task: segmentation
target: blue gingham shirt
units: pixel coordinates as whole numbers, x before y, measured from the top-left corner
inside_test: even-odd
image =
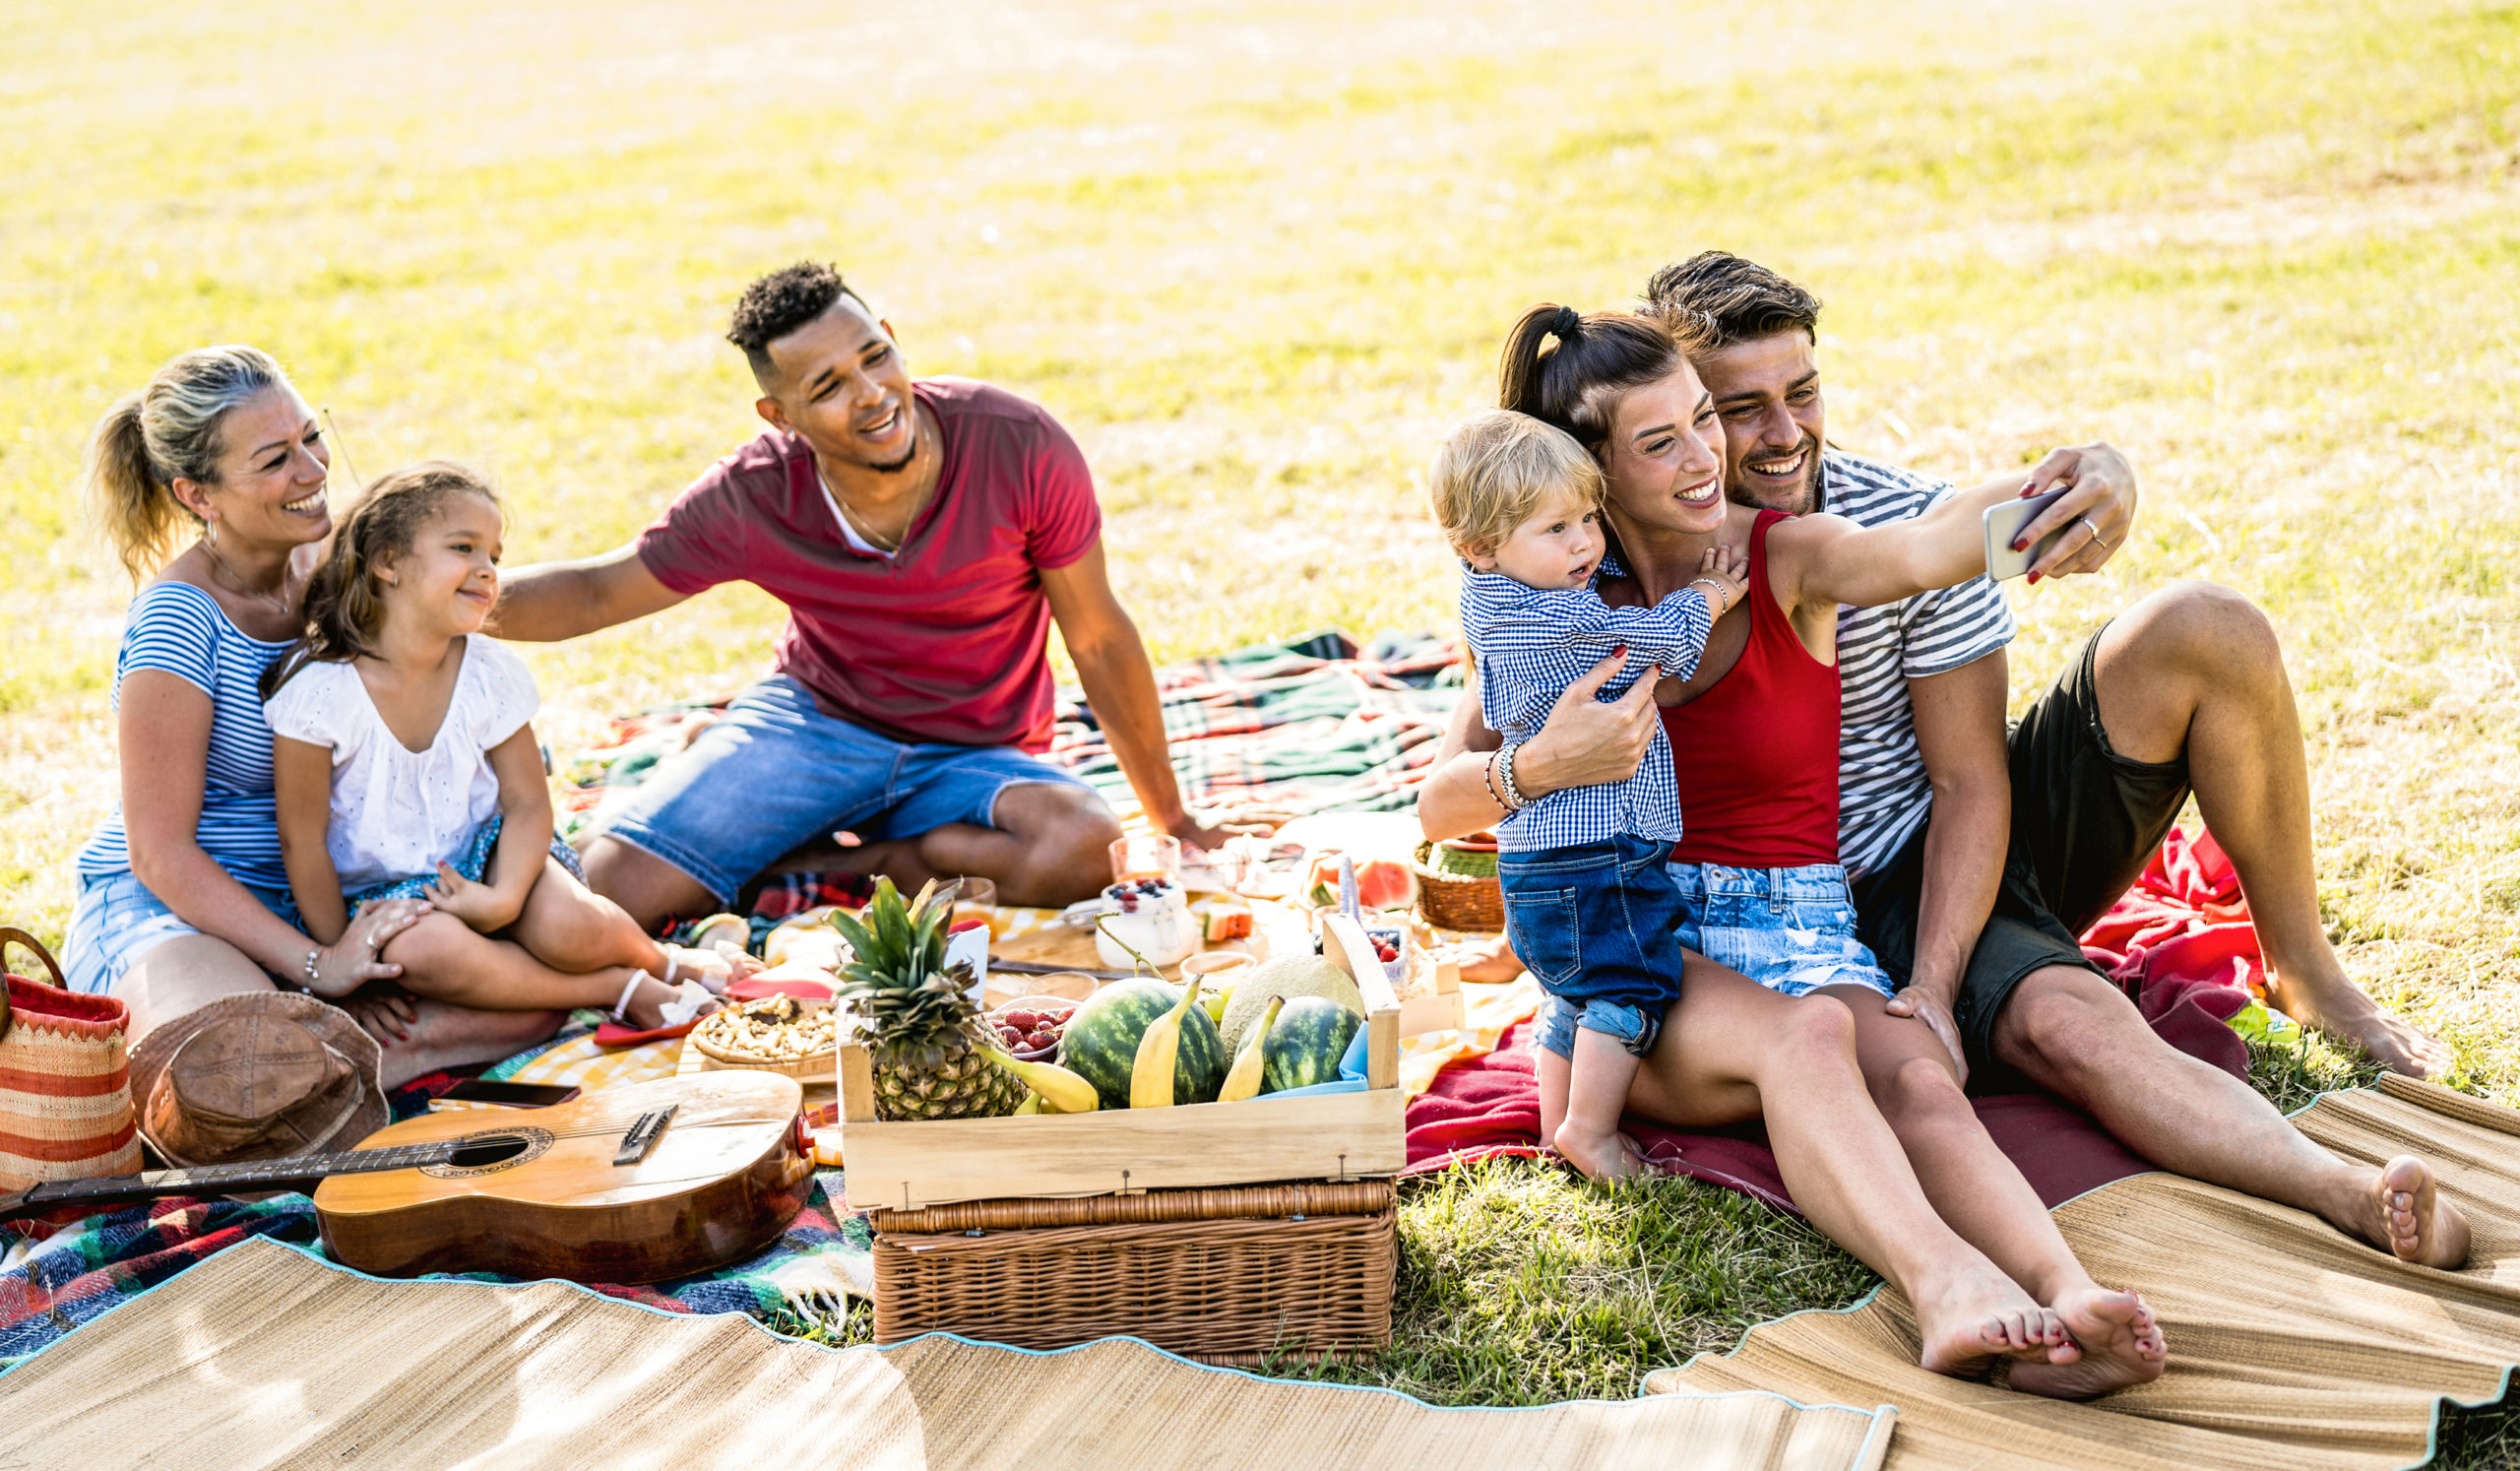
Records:
[[[1510,744],[1535,736],[1565,689],[1624,643],[1629,653],[1624,671],[1606,683],[1597,697],[1606,703],[1628,692],[1646,669],[1658,664],[1666,673],[1685,678],[1693,673],[1712,623],[1710,604],[1701,591],[1686,588],[1651,608],[1606,608],[1594,590],[1538,590],[1505,576],[1465,567],[1460,604],[1461,626],[1477,661],[1484,722]],[[1506,817],[1496,828],[1500,851],[1525,852],[1603,842],[1621,834],[1675,843],[1682,833],[1672,753],[1658,720],[1650,748],[1636,774],[1624,781],[1553,792]]]

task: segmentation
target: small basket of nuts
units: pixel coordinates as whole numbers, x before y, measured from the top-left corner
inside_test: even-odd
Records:
[[[781,994],[729,1004],[702,1019],[688,1040],[704,1056],[721,1065],[781,1072],[806,1082],[832,1080],[836,1074],[839,1014],[831,1001]]]

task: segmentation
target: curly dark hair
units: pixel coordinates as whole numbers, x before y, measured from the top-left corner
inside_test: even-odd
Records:
[[[817,320],[845,294],[866,307],[863,296],[849,286],[834,266],[810,261],[801,261],[760,277],[746,287],[734,308],[726,339],[743,351],[758,382],[767,390],[777,382],[777,368],[768,351],[770,344]]]
[[[1670,322],[1691,317],[1710,336],[1694,350],[1722,349],[1798,329],[1815,342],[1821,302],[1812,292],[1770,269],[1726,251],[1708,250],[1685,261],[1669,264],[1654,273],[1644,291],[1645,310]]]

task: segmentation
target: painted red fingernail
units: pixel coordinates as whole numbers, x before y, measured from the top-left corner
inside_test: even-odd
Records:
[[[2041,572],[2033,571],[2028,574],[2028,582],[2034,586],[2041,581],[2042,576]]]
[[[2011,549],[2015,551],[2019,551],[2027,548],[2028,543],[2026,539],[2016,539],[2011,545]]]

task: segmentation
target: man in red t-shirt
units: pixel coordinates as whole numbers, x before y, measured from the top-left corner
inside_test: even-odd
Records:
[[[647,925],[728,905],[744,883],[789,851],[847,829],[865,839],[843,862],[913,887],[935,875],[988,876],[1005,902],[1053,906],[1091,895],[1106,882],[1118,819],[1093,789],[1038,756],[1050,742],[1054,693],[1044,644],[1054,618],[1104,735],[1153,825],[1200,846],[1222,837],[1185,813],[1169,762],[1149,657],[1106,578],[1092,476],[1072,439],[1043,409],[972,379],[911,379],[892,331],[830,267],[803,262],[754,281],[736,305],[729,339],[744,350],[763,394],[754,407],[770,427],[704,474],[630,544],[592,559],[525,568],[507,578],[490,632],[528,642],[570,638],[656,612],[722,582],[749,581],[788,606],[774,672],[640,786],[585,851],[589,882]]]

